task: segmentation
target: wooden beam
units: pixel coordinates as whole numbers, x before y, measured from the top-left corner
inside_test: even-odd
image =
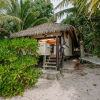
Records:
[[[58,71],[59,69],[59,38],[60,37],[56,36],[56,65]]]
[[[49,39],[56,38],[56,36],[52,37],[48,37],[44,38],[46,37],[42,38],[37,38],[38,40],[45,39]]]
[[[29,36],[32,38],[36,38],[38,39],[41,38],[39,39],[44,38],[50,38],[51,37],[52,38],[57,36],[61,36],[61,33],[60,32],[56,32],[54,33],[50,33],[46,34],[45,32],[45,34],[41,34]]]

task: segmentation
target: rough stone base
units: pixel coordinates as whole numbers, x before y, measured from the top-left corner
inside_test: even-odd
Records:
[[[61,76],[60,71],[52,70],[45,70],[41,71],[44,73],[41,75],[41,78],[47,79],[51,80],[60,79]]]
[[[71,73],[75,71],[73,67],[73,69],[66,69],[62,68],[61,71],[61,73]]]

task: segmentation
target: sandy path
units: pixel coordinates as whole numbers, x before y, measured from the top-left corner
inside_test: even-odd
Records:
[[[23,96],[20,96],[14,97],[10,99],[1,99],[0,97],[0,100],[100,100],[100,68],[91,69],[89,68],[84,68],[84,70],[80,71],[76,71],[72,73],[65,73],[63,78],[62,78],[59,80],[53,80],[39,79],[39,81],[36,85],[36,86],[30,89],[25,91]]]

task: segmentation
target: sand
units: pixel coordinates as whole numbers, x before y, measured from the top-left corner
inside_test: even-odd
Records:
[[[10,99],[6,99],[0,98],[0,100],[100,100],[100,68],[96,68],[92,69],[86,67],[81,70],[77,71],[75,70],[74,72],[70,73],[63,73],[64,76],[62,77],[58,80],[51,80],[43,79],[39,79],[38,83],[33,88],[25,90],[24,94],[23,96],[19,96],[13,97]]]

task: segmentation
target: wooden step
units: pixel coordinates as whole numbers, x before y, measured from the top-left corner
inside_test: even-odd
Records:
[[[46,64],[52,65],[56,65],[56,62],[46,62]]]
[[[48,59],[56,60],[56,58],[50,58]],[[59,59],[61,59],[60,57]]]
[[[45,63],[51,65],[56,64],[56,62],[47,62]],[[59,65],[61,63],[59,60]]]
[[[50,63],[51,64],[56,64],[56,61],[48,61],[47,59],[46,64]],[[58,62],[61,63],[61,60]]]
[[[54,69],[54,67],[57,71],[56,62],[56,56],[48,56],[46,59],[46,60],[45,64],[44,69]],[[61,57],[59,57],[59,65],[61,62]]]
[[[48,58],[45,60],[56,60],[56,58]],[[61,57],[58,59],[61,60]]]
[[[56,59],[46,59],[46,61],[55,62],[56,62]]]
[[[49,68],[47,69],[53,68],[51,69],[56,69],[57,71],[57,67],[56,66],[52,66],[46,65],[48,66],[44,66],[44,69]]]
[[[48,59],[56,59],[56,57],[51,57]]]
[[[57,67],[55,66],[51,66],[47,65],[49,66],[45,66],[43,67],[55,68]]]

